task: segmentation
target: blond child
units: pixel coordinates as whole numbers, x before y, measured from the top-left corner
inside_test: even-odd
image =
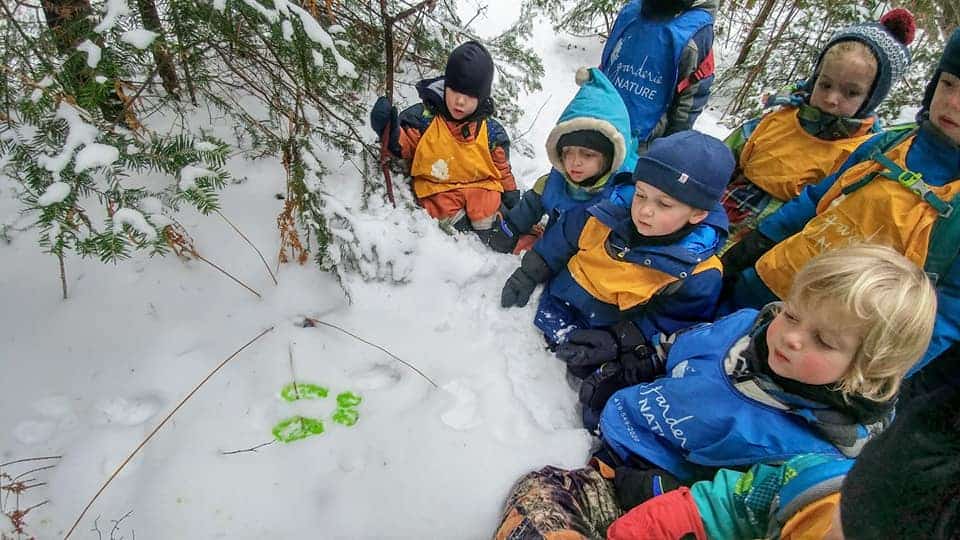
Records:
[[[913,17],[907,9],[897,8],[885,14],[878,23],[857,24],[835,33],[821,52],[810,79],[789,95],[772,96],[765,105],[778,108],[747,122],[731,133],[725,141],[738,158],[738,167],[723,197],[723,203],[731,223],[728,247],[757,226],[758,221],[775,210],[784,202],[798,195],[804,186],[820,181],[846,159],[854,149],[880,130],[874,111],[909,67],[910,55],[906,46],[912,41],[915,29]]]
[[[604,448],[595,455],[594,468],[563,472],[550,467],[521,479],[509,500],[500,532],[522,526],[541,532],[571,531],[587,537],[603,535],[612,521],[623,512],[653,496],[700,478],[710,478],[716,468],[783,462],[808,453],[832,460],[856,457],[866,442],[890,423],[901,378],[923,353],[931,337],[936,308],[936,294],[924,272],[904,257],[885,247],[865,244],[823,254],[811,260],[798,275],[787,301],[758,311],[746,308],[718,321],[690,328],[658,343],[657,352],[647,359],[658,377],[615,393],[603,409],[600,425]],[[576,501],[558,510],[552,501]],[[689,513],[675,512],[671,519],[689,518]],[[637,539],[652,530],[637,531]]]

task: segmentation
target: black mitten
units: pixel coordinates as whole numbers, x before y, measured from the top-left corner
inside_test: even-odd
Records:
[[[521,199],[521,191],[514,189],[516,190],[506,191],[501,194],[501,202],[506,209],[511,209],[519,203]]]
[[[725,277],[733,278],[742,271],[754,266],[758,259],[777,243],[768,238],[757,230],[753,230],[724,253],[721,260]]]
[[[510,276],[505,284],[501,294],[501,305],[506,308],[514,306],[521,307],[525,306],[537,284],[547,281],[550,277],[552,272],[542,257],[535,251],[531,250],[526,252],[521,262],[521,266]]]
[[[571,366],[596,366],[617,358],[619,351],[618,343],[613,333],[604,329],[577,329],[570,332],[563,343],[559,345],[556,351],[557,356]]]
[[[399,130],[398,113],[396,107],[392,105],[389,99],[382,95],[376,102],[373,107],[370,114],[370,124],[373,129],[382,142],[385,135],[384,132],[389,124],[390,130],[387,135],[387,147],[389,151],[398,156],[402,153],[399,143]]]
[[[615,469],[614,485],[617,498],[621,508],[624,512],[654,497],[681,487],[681,483],[669,473],[661,469],[638,469],[627,466],[620,466]]]

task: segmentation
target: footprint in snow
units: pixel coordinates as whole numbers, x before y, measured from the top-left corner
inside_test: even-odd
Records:
[[[477,396],[475,392],[467,386],[459,381],[454,381],[442,387],[445,391],[452,395],[455,400],[454,406],[440,416],[443,423],[454,429],[464,431],[480,425],[482,421],[478,416],[478,409],[479,405]]]
[[[31,445],[41,443],[50,439],[54,434],[56,430],[56,423],[51,421],[31,419],[19,422],[15,427],[13,431],[13,435],[18,442],[27,445]]]
[[[93,406],[96,421],[101,424],[114,424],[124,426],[134,426],[144,423],[156,414],[160,407],[161,403],[160,399],[154,396],[142,396],[131,398],[117,397],[100,400]]]

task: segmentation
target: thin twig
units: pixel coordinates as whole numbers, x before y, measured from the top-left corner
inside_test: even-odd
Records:
[[[110,540],[114,540],[114,533],[118,531],[120,523],[132,514],[133,510],[131,509],[118,520],[111,520],[114,524],[114,525],[110,532]]]
[[[68,299],[68,294],[67,283],[65,275],[65,267],[63,253],[61,252],[57,254],[59,265],[59,273],[61,282],[63,299],[66,300]]]
[[[436,388],[440,388],[436,383],[419,369],[407,362],[403,360],[388,350],[381,346],[366,340],[338,326],[321,320],[308,317],[304,317],[304,327],[322,325],[339,331],[361,342],[380,350],[414,371]]]
[[[0,463],[0,468],[20,463],[35,461],[47,460],[56,459],[60,459],[63,457],[60,455],[53,456],[49,456],[26,458],[3,463]]]
[[[249,452],[257,452],[258,449],[267,446],[272,445],[277,440],[272,440],[249,448],[239,450],[229,451],[221,451],[221,455],[230,455]]]
[[[522,139],[525,135],[531,131],[539,117],[546,104],[548,103],[552,96],[552,95],[547,97],[538,109],[536,114],[534,118],[527,129],[514,138],[517,140]]]
[[[112,473],[84,508],[65,536],[64,540],[69,538],[89,509],[112,481],[133,458],[186,402],[211,378],[224,366],[246,348],[274,329],[273,325],[261,332],[234,352],[219,364],[179,402],[177,406],[164,418]]]
[[[218,209],[214,211],[229,224],[248,244],[252,248],[255,250],[276,286],[278,285],[278,281],[275,275],[270,268],[262,253],[242,231]]]
[[[299,400],[301,396],[300,396],[296,379],[296,375],[294,367],[293,350],[293,344],[291,341],[288,345],[289,366],[291,373],[293,387],[297,398]]]
[[[11,479],[11,481],[16,481],[25,476],[32,473],[50,469],[55,467],[57,465],[47,465],[49,466],[44,466],[31,469],[22,473]]]
[[[249,291],[257,296],[257,297],[262,299],[261,294],[247,285],[237,278],[228,272],[211,261],[200,255],[197,253],[193,255],[200,260],[208,264],[216,269],[237,283],[245,288]]]

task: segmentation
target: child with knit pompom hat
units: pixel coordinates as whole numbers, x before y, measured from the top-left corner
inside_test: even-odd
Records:
[[[730,220],[728,247],[756,228],[758,221],[773,212],[784,202],[798,195],[804,186],[820,181],[846,159],[854,149],[880,130],[875,110],[910,65],[910,54],[906,46],[913,41],[915,30],[913,15],[905,9],[899,8],[886,13],[878,23],[861,23],[842,29],[831,38],[820,54],[812,76],[791,94],[771,96],[765,105],[780,107],[740,126],[725,141],[738,158],[738,167],[723,197],[723,204]]]

